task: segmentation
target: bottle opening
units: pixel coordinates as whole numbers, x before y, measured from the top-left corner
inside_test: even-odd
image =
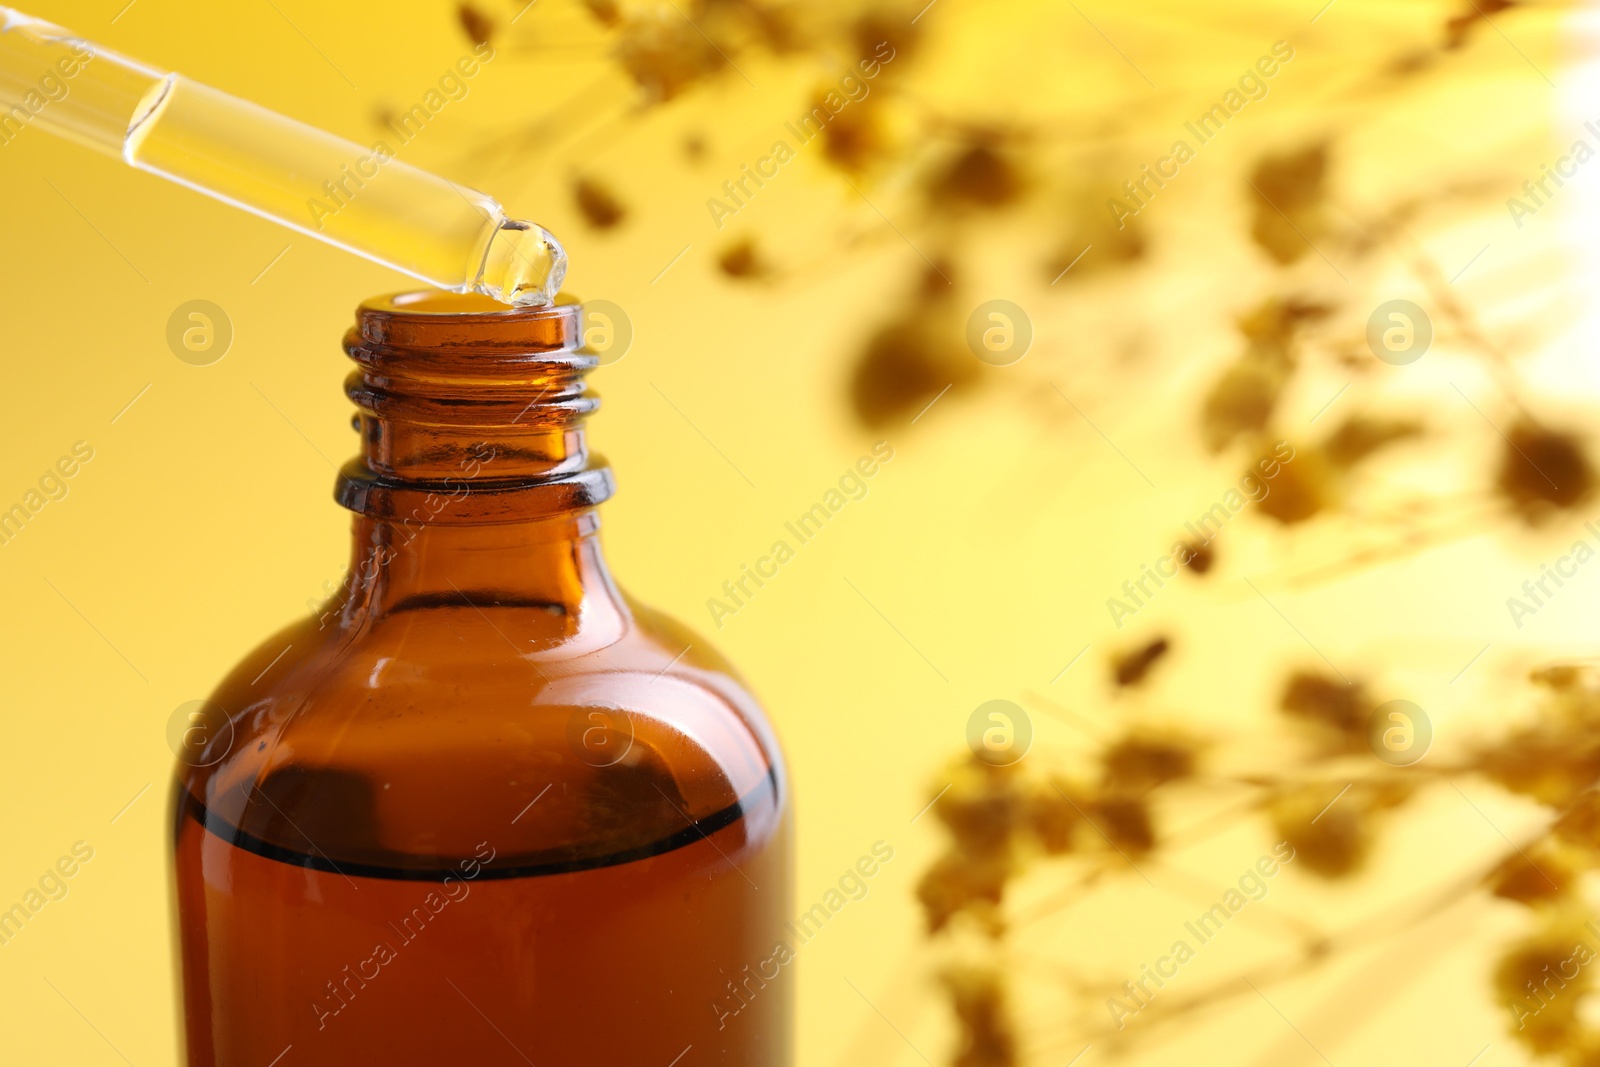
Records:
[[[442,290],[422,290],[395,294],[367,302],[364,306],[380,309],[385,302],[395,311],[411,314],[444,315],[475,315],[490,314],[525,317],[548,313],[550,305],[540,306],[514,306],[480,293],[454,293]],[[566,292],[557,294],[552,306],[574,306],[580,303],[577,298]]]
[[[362,454],[340,472],[335,495],[341,504],[367,516],[427,524],[512,522],[598,504],[615,491],[609,467],[587,450],[582,424],[600,403],[583,381],[599,357],[582,349],[582,307],[572,298],[544,307],[512,307],[483,295],[426,290],[384,295],[362,303],[343,347],[358,367],[346,382],[346,392],[357,408]]]

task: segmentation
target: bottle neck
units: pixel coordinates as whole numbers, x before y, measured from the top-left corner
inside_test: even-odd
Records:
[[[626,623],[627,608],[607,566],[598,536],[599,518],[592,507],[565,514],[513,523],[412,525],[359,515],[354,522],[348,595],[340,606],[345,625],[377,620],[416,609],[440,606],[465,606],[481,611],[508,608],[536,609],[549,617],[552,631],[570,639],[581,632],[599,641],[614,640]]]
[[[340,503],[358,513],[406,524],[517,523],[594,506],[615,491],[609,468],[587,450],[583,422],[600,404],[584,383],[598,358],[582,350],[582,312],[577,304],[511,309],[484,298],[443,293],[401,294],[363,302],[343,347],[357,367],[346,380],[346,392],[357,408],[362,454],[341,470],[335,494]]]
[[[341,469],[334,495],[356,514],[352,567],[340,615],[347,624],[425,606],[536,607],[549,615],[554,633],[607,632],[619,627],[627,614],[600,552],[596,508],[615,488],[608,466],[588,451],[583,421],[599,404],[583,383],[597,359],[581,350],[581,309],[572,304],[514,310],[479,297],[424,292],[376,299],[362,304],[344,348],[357,365],[345,388],[357,408],[362,453]]]

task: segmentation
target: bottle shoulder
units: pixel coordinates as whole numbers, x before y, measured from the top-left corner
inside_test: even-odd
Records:
[[[180,766],[180,803],[199,809],[208,823],[274,848],[400,867],[471,854],[484,842],[523,865],[578,863],[602,855],[623,855],[755,813],[774,826],[788,790],[777,742],[757,702],[717,652],[668,617],[636,604],[604,641],[536,606],[432,604],[330,627],[309,619],[282,630],[252,652],[226,678],[213,697],[221,725],[206,752]]]

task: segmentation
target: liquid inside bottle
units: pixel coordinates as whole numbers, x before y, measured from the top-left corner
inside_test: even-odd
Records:
[[[784,1067],[789,1063],[792,971],[789,790],[777,744],[755,700],[704,641],[620,593],[600,552],[596,507],[612,490],[610,471],[586,451],[581,421],[596,405],[581,383],[594,358],[576,351],[582,323],[576,306],[507,310],[484,298],[430,294],[368,302],[345,346],[360,366],[346,387],[362,412],[363,455],[342,471],[336,495],[358,515],[348,581],[322,610],[263,643],[220,686],[198,728],[204,740],[181,765],[173,812],[187,1062],[193,1067],[350,1064],[609,1065]]]

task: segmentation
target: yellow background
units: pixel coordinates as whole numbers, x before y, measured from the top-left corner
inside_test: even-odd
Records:
[[[895,460],[743,610],[713,633],[705,602],[873,446],[843,404],[850,358],[922,262],[893,235],[845,253],[805,237],[878,220],[806,156],[739,216],[780,255],[793,243],[800,285],[737,287],[711,269],[729,234],[712,225],[704,201],[767,146],[826,64],[798,74],[748,60],[752,87],[727,74],[712,100],[629,126],[622,94],[582,95],[598,71],[596,47],[559,48],[578,17],[555,7],[543,50],[503,51],[416,141],[406,158],[488,191],[559,233],[573,258],[568,290],[626,307],[636,331],[631,352],[593,379],[606,402],[591,438],[614,465],[622,491],[604,510],[610,563],[630,591],[708,634],[753,682],[785,741],[798,794],[797,902],[809,907],[878,839],[896,858],[799,956],[801,1064],[944,1062],[951,1034],[910,894],[941,842],[932,818],[917,820],[980,702],[1013,698],[1033,712],[1037,760],[1079,758],[1085,735],[1028,694],[1046,694],[1110,729],[1132,713],[1110,699],[1104,666],[1108,653],[1181,617],[1189,622],[1149,705],[1205,714],[1244,735],[1266,720],[1284,665],[1319,659],[1238,577],[1287,565],[1264,530],[1242,528],[1224,588],[1176,587],[1125,633],[1111,626],[1103,601],[1238,477],[1204,458],[1173,422],[1231,350],[1223,331],[1265,269],[1239,251],[1178,246],[1194,268],[1132,303],[1053,295],[997,249],[979,250],[966,300],[1007,297],[1039,309],[1030,381],[1059,384],[1152,483],[1067,405],[1012,389],[993,367],[976,395],[944,398],[918,425],[886,431]],[[359,299],[408,286],[405,278],[33,130],[0,149],[0,508],[17,501],[78,440],[96,455],[0,555],[0,903],[7,907],[79,839],[94,857],[0,954],[0,1063],[171,1064],[176,1040],[167,877],[168,716],[206,693],[232,661],[341,578],[349,517],[331,501],[332,467],[354,452],[339,340]],[[31,11],[95,40],[366,143],[376,105],[410,106],[468,46],[445,2],[140,0],[119,15],[117,0],[38,0]],[[1439,726],[1493,719],[1487,701],[1544,654],[1592,648],[1599,633],[1590,574],[1520,633],[1509,626],[1503,599],[1581,529],[1534,538],[1471,537],[1430,556],[1273,601],[1331,658],[1426,706]],[[1349,1023],[1306,986],[1277,1002],[1342,1063],[1463,1063],[1489,1042],[1484,1067],[1519,1062],[1485,996],[1488,944],[1518,927],[1501,905],[1482,905],[1453,940],[1428,946],[1414,984]],[[991,99],[996,114],[1044,95],[1078,106],[1131,75],[1069,5],[948,1],[930,30],[948,98]],[[1191,46],[1105,4],[1093,14],[1169,83],[1226,85],[1289,26],[1303,49],[1238,149],[1293,127],[1291,106],[1386,7],[1348,1],[1312,32],[1297,5],[1249,5],[1272,17]],[[1421,159],[1510,113],[1527,120],[1505,147],[1507,176],[1533,175],[1548,156],[1551,94],[1511,57],[1429,127],[1374,132],[1412,183],[1433,180]],[[1131,877],[1083,925],[1032,948],[1104,958],[1103,977],[1134,973],[1178,913]],[[1401,880],[1494,854],[1524,810],[1479,798],[1495,825],[1446,795],[1381,865]],[[1474,283],[1489,292],[1560,236],[1553,220],[1530,239],[1499,216],[1445,241],[1440,257],[1458,265],[1489,241]],[[1187,1044],[1185,1063],[1301,1062],[1308,1051],[1256,1002],[1240,1007],[1225,1040]],[[504,167],[478,150],[569,98],[596,125],[567,150]],[[172,309],[195,298],[222,305],[236,332],[231,352],[208,368],[180,363],[163,339]],[[577,222],[565,185],[578,165],[604,173],[637,211],[621,236],[596,236]],[[1158,207],[1177,230],[1211,210],[1240,211],[1220,170],[1203,157]],[[1486,396],[1482,373],[1459,361],[1413,379],[1421,397]],[[1259,830],[1209,856],[1221,886],[1263,851]],[[714,155],[698,168],[683,163],[678,144],[689,130],[706,133]],[[1058,994],[1025,998],[1030,1029],[1067,1010]],[[1280,890],[1314,911],[1325,898],[1289,873]],[[1322,380],[1295,403],[1305,420],[1339,384]],[[1018,234],[1059,221],[1049,206],[1007,224]],[[1581,345],[1552,356],[1550,374],[1577,374]],[[1460,686],[1450,679],[1487,642],[1492,648]],[[1134,358],[1151,348],[1182,354],[1172,363]],[[1151,160],[1170,138],[1148,137]]]

